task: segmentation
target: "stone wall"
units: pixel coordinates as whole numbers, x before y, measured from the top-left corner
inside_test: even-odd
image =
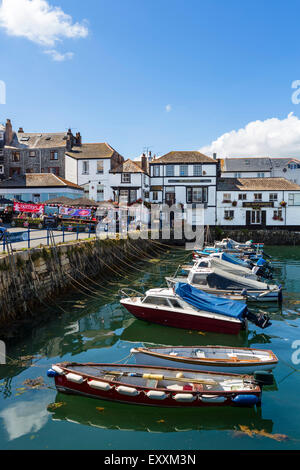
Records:
[[[114,267],[122,271],[130,270],[130,262],[134,263],[136,259],[140,259],[146,252],[154,257],[153,246],[150,241],[141,239],[135,240],[93,240],[76,242],[49,248],[47,247],[18,252],[0,257],[0,328],[5,327],[11,323],[35,316],[39,305],[47,305],[47,299],[56,297],[67,289],[77,288],[85,293],[85,289],[80,288],[81,281],[86,287],[89,283],[88,278],[94,278],[100,275],[108,279],[114,276]]]

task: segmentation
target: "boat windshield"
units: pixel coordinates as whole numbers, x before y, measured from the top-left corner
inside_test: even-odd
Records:
[[[144,299],[143,303],[155,305],[166,306],[170,307],[169,306],[168,299],[164,297],[160,297],[148,296]]]

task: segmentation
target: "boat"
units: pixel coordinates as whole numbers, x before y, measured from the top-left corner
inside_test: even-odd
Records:
[[[269,284],[237,275],[215,267],[205,268],[192,268],[189,272],[188,276],[172,277],[167,277],[165,278],[169,287],[174,287],[178,282],[190,284],[192,286],[214,295],[216,294],[223,295],[228,292],[232,295],[239,295],[246,296],[248,301],[262,302],[271,301],[282,302],[282,289],[281,285]]]
[[[227,272],[251,279],[258,280],[258,275],[256,274],[258,271],[257,267],[252,268],[246,267],[240,265],[236,265],[219,258],[215,257],[204,257],[197,260],[189,271],[193,269],[204,268],[212,268],[216,267],[221,269]]]
[[[128,311],[138,319],[166,326],[191,330],[206,331],[227,334],[237,334],[242,330],[247,328],[247,320],[253,321],[258,327],[265,328],[271,324],[268,315],[256,315],[249,311],[246,303],[215,296],[202,291],[187,284],[183,283],[179,283],[173,288],[157,288],[148,290],[145,295],[131,291],[121,290],[123,297],[120,302]]]
[[[54,378],[57,391],[62,393],[82,395],[88,397],[130,404],[175,407],[232,406],[253,406],[261,404],[262,386],[267,382],[262,381],[260,376],[229,374],[210,372],[200,372],[192,370],[166,367],[153,367],[132,365],[84,363],[69,362],[55,364],[47,373],[48,377]]]
[[[151,348],[142,347],[132,348],[131,351],[138,365],[142,364],[154,366],[189,368],[188,369],[220,372],[245,373],[250,374],[256,371],[271,371],[276,367],[278,360],[276,356],[272,351],[257,349],[216,346],[178,346],[174,347],[149,347]]]

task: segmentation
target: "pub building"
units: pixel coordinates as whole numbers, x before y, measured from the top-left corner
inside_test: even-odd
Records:
[[[264,178],[219,178],[217,185],[217,200],[216,225],[222,227],[246,228],[250,229],[259,228],[269,228],[278,229],[282,228],[299,229],[300,186],[297,184],[280,177]]]

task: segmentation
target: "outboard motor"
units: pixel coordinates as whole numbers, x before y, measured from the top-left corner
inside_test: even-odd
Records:
[[[245,319],[246,317],[250,322],[263,329],[267,328],[267,327],[271,326],[272,322],[271,324],[270,318],[267,314],[263,314],[263,313],[258,315],[253,313],[248,310],[247,311],[245,315]]]

